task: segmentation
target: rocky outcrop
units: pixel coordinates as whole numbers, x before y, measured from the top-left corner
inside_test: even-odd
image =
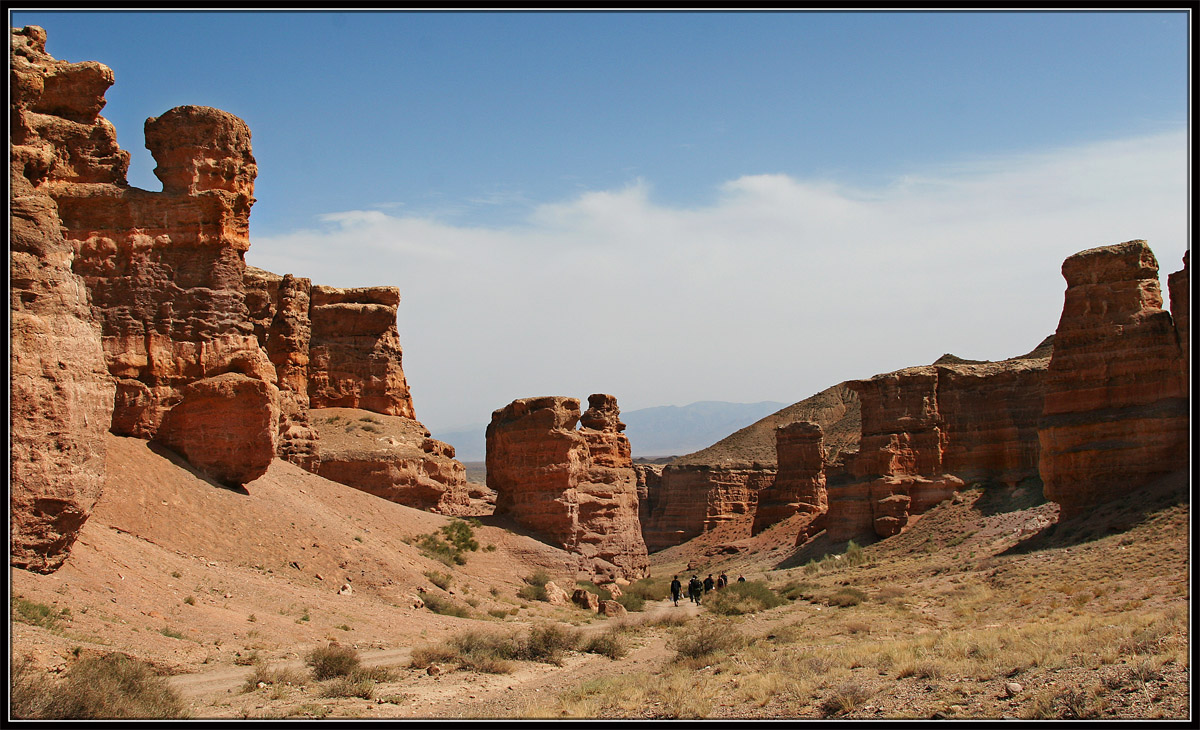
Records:
[[[318,433],[309,422],[310,406],[348,406],[413,419],[412,404],[403,372],[395,317],[400,293],[392,287],[352,289],[312,286],[308,280],[248,269],[244,263],[257,169],[247,124],[229,113],[201,106],[179,106],[145,122],[145,141],[156,162],[162,193],[131,188],[126,181],[129,154],[118,147],[114,127],[99,115],[114,74],[100,63],[64,63],[45,54],[45,31],[34,27],[13,31],[11,81],[12,269],[13,565],[51,570],[60,563],[103,484],[105,431],[160,441],[221,482],[239,483],[261,472],[264,446],[311,471],[319,467]],[[455,482],[453,455],[426,434],[419,445],[421,468],[434,481]]]
[[[967,484],[988,483],[1015,485],[1037,478],[1037,431],[1047,360],[1045,347],[1024,356],[998,362],[971,361],[945,356],[934,365],[909,368],[847,383],[860,394],[862,430],[858,453],[838,469],[827,470],[829,509],[825,522],[831,538],[888,537],[904,529],[911,516],[921,514]]]
[[[216,480],[228,485],[243,485],[263,475],[274,458],[279,421],[278,392],[272,384],[236,373],[228,373],[190,383],[181,390],[181,401],[165,414],[154,439],[182,456],[192,465]]]
[[[411,397],[401,365],[401,350],[396,318],[400,295],[395,287],[374,287],[345,289],[313,285],[310,296],[311,333],[308,389],[311,408],[357,408],[387,415],[415,418]]]
[[[358,409],[332,408],[311,410],[311,421],[319,434],[319,464],[316,474],[406,506],[449,515],[464,516],[476,513],[469,495],[464,465],[454,458],[454,448],[448,444],[431,438],[428,430],[417,421],[399,416],[388,416]]]
[[[109,126],[98,114],[103,105],[103,92],[112,82],[112,72],[99,64],[72,64],[56,61],[44,53],[46,35],[40,28],[30,27],[12,33],[10,136],[10,563],[19,568],[48,573],[60,567],[103,488],[106,452],[104,435],[111,421],[114,388],[107,372],[98,327],[91,322],[86,289],[72,269],[74,249],[61,235],[57,205],[42,187],[52,171],[61,176],[71,159],[78,165],[77,175],[87,176],[91,167],[107,167],[97,158],[106,152],[94,146],[90,157],[55,144],[64,137],[78,146],[93,138],[105,143]]]
[[[1181,371],[1185,383],[1190,383],[1190,295],[1189,252],[1185,252],[1183,259],[1183,269],[1170,274],[1168,278],[1168,285],[1170,300],[1170,310],[1174,321],[1181,352]]]
[[[636,477],[614,397],[597,393],[589,398],[590,409],[581,415],[578,399],[562,397],[522,398],[494,412],[487,430],[487,484],[497,492],[496,514],[510,514],[523,526],[547,537],[551,542],[579,556],[578,574],[603,580],[634,579],[646,576],[648,560],[638,521]]]
[[[1040,470],[1046,498],[1060,504],[1062,517],[1074,516],[1097,504],[1125,495],[1157,476],[1188,466],[1188,392],[1179,335],[1171,314],[1163,309],[1156,258],[1144,241],[1138,240],[1087,250],[1067,258],[1061,270],[1068,285],[1047,374],[1043,415],[1039,424]]]
[[[643,525],[647,524],[658,501],[661,489],[663,464],[638,464],[634,463],[633,467],[635,472],[639,522]]]
[[[657,551],[719,528],[731,539],[749,537],[754,527],[759,493],[773,484],[776,476],[776,428],[799,421],[818,423],[823,430],[825,459],[835,461],[839,452],[856,449],[859,436],[859,411],[858,394],[840,383],[744,428],[706,449],[677,459],[663,468],[658,496],[648,518],[643,521],[643,533],[649,550]]]
[[[777,450],[777,471],[772,484],[759,492],[751,534],[757,534],[770,525],[800,513],[806,513],[815,516],[828,511],[824,465],[823,432],[818,424],[801,421],[776,428]]]

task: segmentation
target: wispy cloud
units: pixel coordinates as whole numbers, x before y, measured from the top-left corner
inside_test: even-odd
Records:
[[[796,401],[836,382],[930,361],[947,351],[969,358],[1003,358],[1027,351],[1055,329],[1062,305],[1061,261],[1076,251],[1136,238],[1147,238],[1165,272],[1179,269],[1188,234],[1187,137],[1181,132],[919,170],[879,188],[858,188],[827,180],[803,180],[779,174],[748,175],[724,183],[713,205],[678,209],[655,204],[651,182],[638,179],[619,189],[586,192],[568,200],[534,206],[518,226],[481,227],[377,210],[345,211],[323,215],[321,228],[255,239],[247,258],[252,264],[338,286],[395,285],[401,287],[400,330],[419,419],[438,426],[481,421],[516,397],[613,392],[626,409],[703,400]]]

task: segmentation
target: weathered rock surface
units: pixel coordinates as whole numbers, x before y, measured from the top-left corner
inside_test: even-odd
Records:
[[[319,434],[319,465],[315,473],[326,478],[410,507],[456,516],[475,514],[468,491],[465,468],[454,456],[454,447],[429,437],[429,432],[418,421],[399,416],[388,416],[358,409],[329,408],[310,410],[310,420]]]
[[[29,26],[12,32],[10,160],[10,563],[19,568],[48,573],[60,567],[104,486],[105,435],[111,422],[114,388],[105,365],[99,330],[91,321],[84,284],[71,270],[75,251],[61,236],[57,205],[41,186],[52,169],[61,175],[71,155],[55,146],[59,138],[55,123],[79,131],[73,139],[106,138],[107,124],[98,114],[103,105],[103,92],[112,82],[112,71],[99,64],[67,64],[44,54],[45,31]]]
[[[227,483],[242,483],[261,468],[262,444],[271,444],[280,456],[313,471],[319,467],[318,433],[309,421],[310,406],[340,405],[413,419],[396,326],[397,289],[389,287],[352,289],[312,286],[308,280],[249,269],[244,263],[257,169],[247,125],[232,114],[206,107],[181,105],[145,122],[146,145],[156,160],[162,193],[131,188],[126,181],[129,154],[118,147],[114,127],[99,115],[113,72],[99,63],[66,63],[45,54],[45,31],[32,27],[13,31],[11,125],[13,333],[13,565],[52,570],[62,559],[103,484],[105,431],[168,443],[198,468]],[[444,509],[456,478],[452,451],[424,435],[417,447],[423,457],[400,469],[399,481],[440,482],[438,502]],[[258,430],[264,418],[276,425],[273,435]],[[390,453],[374,466],[397,464]]]
[[[751,534],[758,534],[768,526],[802,512],[816,516],[828,510],[824,464],[823,431],[818,424],[802,421],[776,428],[777,450],[777,470],[773,483],[759,492]]]
[[[400,294],[395,287],[375,287],[344,289],[324,286],[312,286],[310,296],[311,333],[308,388],[310,403],[313,408],[358,408],[388,415],[415,418],[411,397],[401,365],[401,350],[396,320]]]
[[[647,524],[657,503],[660,494],[664,464],[634,464],[638,502],[638,512],[639,520],[642,525]]]
[[[610,580],[641,578],[647,573],[648,559],[638,520],[636,477],[614,397],[598,393],[589,398],[590,409],[581,415],[578,399],[562,397],[522,398],[494,412],[487,430],[487,484],[497,492],[496,514],[511,514],[520,524],[547,537],[550,541],[579,556],[580,575]]]
[[[1188,387],[1178,333],[1171,314],[1163,309],[1156,259],[1145,241],[1138,240],[1087,250],[1069,257],[1061,269],[1068,286],[1047,374],[1043,415],[1039,424],[1040,468],[1046,498],[1061,504],[1061,515],[1068,517],[1133,490],[1157,476],[1185,467],[1188,462]]]
[[[1037,477],[1037,430],[1047,361],[1045,348],[1040,347],[1028,355],[999,362],[968,361],[950,356],[939,359],[939,364],[909,368],[847,383],[860,394],[862,431],[858,454],[826,472],[829,508],[824,524],[834,539],[893,535],[904,529],[912,515],[921,514],[968,483],[1002,483],[1012,486]]]
[[[1181,360],[1181,370],[1185,384],[1190,382],[1190,293],[1189,252],[1185,252],[1183,259],[1183,269],[1168,275],[1168,284],[1170,300],[1170,310],[1174,321],[1182,355]]]
[[[181,401],[165,413],[154,440],[183,456],[189,463],[214,479],[228,485],[242,485],[263,475],[274,458],[279,419],[277,388],[272,384],[236,373],[228,373],[194,382],[181,389]]]
[[[858,394],[840,383],[744,428],[708,448],[677,459],[663,468],[660,487],[649,518],[643,522],[643,533],[649,550],[658,551],[718,528],[729,533],[730,539],[751,536],[759,493],[774,483],[776,471],[776,428],[799,421],[819,423],[825,436],[823,444],[827,459],[836,461],[838,453],[856,448],[859,435],[859,411]]]

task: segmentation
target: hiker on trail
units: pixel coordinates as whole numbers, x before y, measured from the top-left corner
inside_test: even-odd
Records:
[[[727,585],[727,581],[724,575],[720,575],[722,576],[718,576],[715,586],[717,590],[723,589]]]
[[[681,593],[682,585],[676,574],[673,579],[670,585],[670,592],[674,605],[677,606]]]
[[[701,596],[702,584],[694,574],[689,582],[688,590],[689,592],[689,596],[695,604],[699,605],[701,601]]]
[[[742,583],[746,582],[744,576],[739,576],[739,579],[738,577],[737,582]]]
[[[710,573],[704,581],[703,585],[705,594],[711,591],[714,587],[714,582],[713,577]]]

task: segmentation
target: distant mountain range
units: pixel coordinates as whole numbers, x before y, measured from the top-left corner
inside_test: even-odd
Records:
[[[684,455],[708,447],[742,428],[776,412],[790,404],[767,401],[749,404],[717,401],[702,401],[685,406],[662,406],[621,412],[621,420],[627,424],[626,433],[630,440],[634,457]],[[466,462],[486,460],[485,423],[459,429],[433,432],[433,437],[455,446],[457,460]]]

